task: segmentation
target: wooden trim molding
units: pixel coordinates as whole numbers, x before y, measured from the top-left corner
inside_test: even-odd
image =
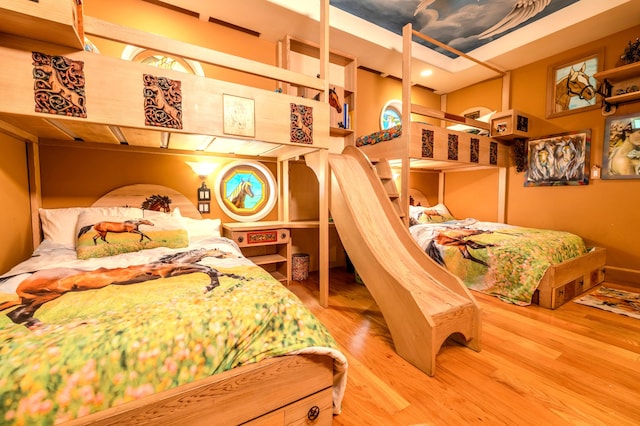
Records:
[[[614,282],[628,285],[640,288],[640,270],[635,270],[616,267],[606,265],[605,270],[605,282]]]

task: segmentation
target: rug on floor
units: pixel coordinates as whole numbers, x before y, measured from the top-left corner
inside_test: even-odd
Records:
[[[599,287],[598,289],[586,295],[574,300],[574,302],[612,312],[640,319],[640,294],[622,290],[605,287]]]

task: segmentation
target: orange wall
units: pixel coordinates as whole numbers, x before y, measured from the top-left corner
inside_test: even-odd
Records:
[[[218,170],[236,159],[179,154],[175,155],[160,153],[145,153],[124,147],[93,149],[83,148],[83,144],[62,144],[46,145],[40,147],[42,188],[42,208],[55,208],[73,206],[89,206],[101,196],[115,188],[126,185],[138,183],[149,183],[168,186],[186,195],[197,206],[197,189],[202,181],[185,162],[188,161],[206,161],[218,164]],[[202,215],[206,218],[220,218],[223,222],[234,221],[223,212],[214,199],[210,205],[212,213]],[[216,179],[215,172],[204,180],[212,192],[212,198]],[[264,220],[277,220],[277,206]],[[276,169],[274,163],[263,163],[276,176]],[[82,185],[69,183],[71,182],[82,182]]]
[[[2,154],[0,158],[0,197],[2,204],[0,211],[0,274],[5,272],[11,267],[29,256],[33,250],[31,234],[31,224],[27,162],[25,143],[9,137],[0,132],[0,144],[2,148]]]

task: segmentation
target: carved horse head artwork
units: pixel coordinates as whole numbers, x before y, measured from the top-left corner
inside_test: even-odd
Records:
[[[342,106],[339,98],[336,92],[335,88],[330,88],[329,93],[329,103],[338,113],[342,113]]]
[[[151,242],[151,238],[138,229],[140,225],[155,226],[151,221],[144,219],[133,219],[120,222],[103,221],[98,223],[84,226],[79,230],[77,238],[79,238],[93,228],[97,234],[93,237],[94,245],[97,245],[97,239],[99,238],[106,243],[110,243],[106,239],[108,232],[117,233],[131,233],[140,235],[140,242],[142,242],[145,237]]]
[[[329,91],[329,96],[328,101],[331,107],[333,107],[338,113],[342,113],[342,105],[338,95],[335,89],[336,88],[330,88]],[[320,99],[321,93],[317,93],[313,98],[315,100],[319,101]]]
[[[146,210],[150,210],[164,212],[170,212],[170,205],[172,201],[168,196],[165,196],[157,194],[149,196],[142,204],[141,208]]]
[[[60,297],[69,292],[99,289],[111,285],[126,285],[199,272],[207,275],[211,281],[205,288],[205,293],[212,291],[219,285],[219,277],[230,277],[236,279],[245,279],[241,276],[228,273],[222,273],[209,266],[197,263],[205,257],[227,258],[236,256],[218,249],[209,250],[203,249],[196,249],[165,256],[156,261],[147,264],[116,268],[100,268],[90,271],[64,267],[40,270],[35,272],[20,283],[16,289],[18,299],[10,300],[0,304],[0,312],[15,307],[7,316],[16,324],[23,324],[31,329],[43,325],[34,315],[38,308],[47,303]]]
[[[577,97],[582,100],[589,101],[595,97],[597,92],[590,82],[590,76],[585,72],[586,68],[586,61],[579,70],[575,70],[572,66],[567,75],[556,83],[556,112],[565,111],[569,109],[569,105],[572,97]]]
[[[238,185],[232,192],[229,196],[230,201],[235,207],[240,209],[245,208],[245,198],[248,196],[253,198],[254,194],[251,183],[248,178],[247,180],[241,179],[241,181]]]

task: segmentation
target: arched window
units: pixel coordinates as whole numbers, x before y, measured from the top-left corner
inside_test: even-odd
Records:
[[[178,57],[170,56],[160,52],[135,46],[127,45],[122,52],[121,58],[126,60],[148,64],[160,68],[173,70],[201,76],[204,76],[204,71],[199,62],[192,60]]]

